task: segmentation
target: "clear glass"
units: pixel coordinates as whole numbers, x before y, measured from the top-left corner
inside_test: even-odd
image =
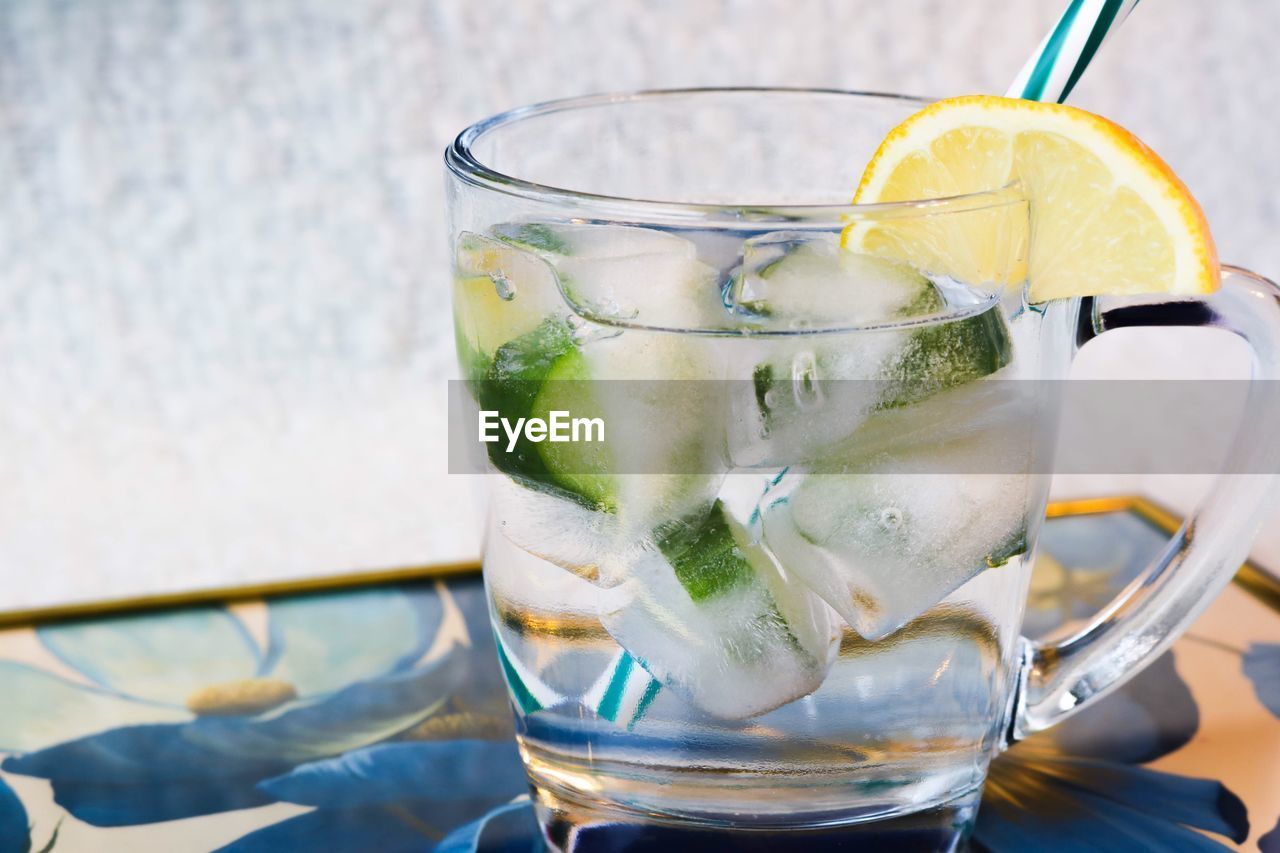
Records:
[[[924,103],[903,97],[822,91],[701,90],[583,98],[516,110],[467,129],[446,154],[459,363],[478,403],[515,416],[584,406],[627,432],[604,452],[539,444],[490,445],[492,495],[485,554],[485,577],[521,746],[548,843],[565,849],[574,826],[598,820],[666,823],[687,829],[931,833],[942,850],[961,842],[971,825],[989,760],[1015,736],[1050,724],[1134,673],[1188,623],[1243,555],[1271,481],[1227,489],[1193,537],[1175,540],[1166,559],[1086,632],[1057,646],[1031,646],[1018,632],[1048,481],[1040,455],[1052,439],[1052,418],[1002,407],[990,380],[1062,379],[1081,340],[1107,327],[1105,305],[1082,327],[1079,301],[1028,304],[1025,267],[1028,208],[1016,187],[949,199],[852,206],[845,201],[884,133]],[[1211,298],[1213,321],[1254,341],[1264,372],[1275,370],[1276,296],[1267,282],[1233,273],[1262,302],[1246,320],[1228,295]]]

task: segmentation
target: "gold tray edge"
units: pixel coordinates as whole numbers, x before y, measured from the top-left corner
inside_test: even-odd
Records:
[[[287,580],[227,587],[218,587],[171,593],[129,597],[11,611],[0,613],[0,630],[49,622],[123,614],[135,611],[229,603],[288,595],[314,593],[388,583],[419,581],[479,573],[481,566],[476,560],[456,563],[357,571],[311,578]]]
[[[1045,511],[1048,518],[1129,511],[1134,513],[1165,533],[1172,534],[1181,526],[1182,518],[1162,505],[1150,499],[1135,495],[1111,497],[1069,500],[1050,503]],[[1280,578],[1248,559],[1233,576],[1233,582],[1262,604],[1280,614]]]

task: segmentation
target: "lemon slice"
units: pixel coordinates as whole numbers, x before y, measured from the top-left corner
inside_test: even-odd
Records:
[[[929,272],[944,274],[973,285],[1018,283],[1028,276],[1031,301],[1090,295],[1151,293],[1192,294],[1212,292],[1219,285],[1219,267],[1213,242],[1200,206],[1167,165],[1134,135],[1106,119],[1069,106],[989,96],[965,96],[935,102],[904,121],[886,137],[865,170],[853,201],[866,203],[938,198],[995,190],[1017,181],[1031,204],[1031,233],[1026,234],[1026,210],[1017,203],[933,216],[858,221],[847,227],[842,239],[847,248],[905,259]]]

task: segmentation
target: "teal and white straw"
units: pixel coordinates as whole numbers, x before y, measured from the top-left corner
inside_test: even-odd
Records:
[[[1069,95],[1083,72],[1107,38],[1115,31],[1137,4],[1139,0],[1072,0],[1054,27],[1046,36],[1035,53],[1024,66],[1007,93],[1008,97],[1062,103]]]
[[[655,679],[626,651],[619,649],[597,679],[581,698],[581,703],[595,710],[601,718],[629,730],[640,720],[661,689],[661,683]],[[523,714],[530,714],[559,704],[567,698],[546,683],[509,650],[500,632],[494,631],[499,659],[513,701]]]
[[[530,714],[556,705],[563,701],[564,697],[540,679],[537,674],[528,669],[518,657],[510,652],[499,630],[494,633],[500,663],[513,701],[523,714]]]
[[[639,721],[662,688],[661,682],[652,677],[629,653],[620,650],[612,659],[601,675],[583,697],[583,703],[594,709],[599,716],[629,730]]]

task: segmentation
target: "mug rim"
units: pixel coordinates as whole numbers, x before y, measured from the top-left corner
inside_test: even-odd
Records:
[[[680,97],[716,96],[730,94],[770,94],[788,96],[826,96],[913,105],[919,110],[935,99],[890,93],[828,88],[782,87],[697,87],[606,92],[544,101],[504,111],[467,126],[445,151],[444,159],[448,173],[471,186],[536,202],[558,204],[573,208],[578,216],[591,215],[604,219],[687,224],[692,223],[715,227],[830,228],[858,220],[882,220],[975,211],[1025,203],[1027,199],[1016,181],[996,189],[938,198],[857,204],[712,204],[610,195],[573,190],[532,181],[489,167],[475,153],[475,146],[484,136],[513,124],[553,114],[619,104],[649,102]]]

